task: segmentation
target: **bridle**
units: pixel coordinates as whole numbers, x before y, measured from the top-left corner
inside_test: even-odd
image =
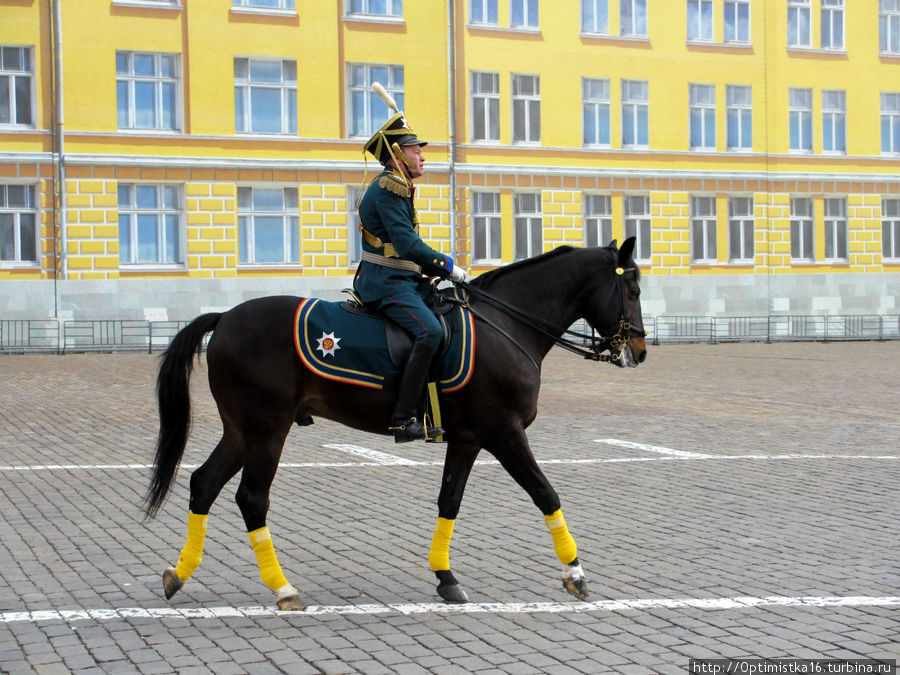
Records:
[[[500,298],[478,287],[464,281],[453,281],[457,286],[520,323],[551,339],[556,345],[589,360],[617,364],[623,357],[624,351],[632,337],[643,337],[647,335],[646,331],[634,328],[626,316],[626,305],[624,274],[637,272],[635,267],[628,268],[616,267],[615,272],[616,294],[620,301],[619,318],[617,323],[606,330],[594,329],[600,333],[600,337],[563,328],[512,305]],[[502,334],[524,353],[539,371],[539,366],[532,356],[503,328],[468,305],[469,310],[479,319]],[[611,333],[604,337],[603,332]]]

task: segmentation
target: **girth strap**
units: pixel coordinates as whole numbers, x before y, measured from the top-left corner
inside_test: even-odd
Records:
[[[405,270],[420,273],[422,271],[421,267],[414,262],[393,257],[387,257],[364,250],[361,254],[361,259],[374,264],[392,268]]]

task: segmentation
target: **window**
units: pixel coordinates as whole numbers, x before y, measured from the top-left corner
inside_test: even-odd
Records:
[[[687,0],[687,39],[699,41],[713,41],[713,0]]]
[[[379,96],[371,90],[371,84],[376,81],[382,84],[395,101],[400,110],[404,110],[404,70],[402,66],[392,65],[360,64],[348,64],[349,76],[349,135],[367,137],[375,133],[387,120],[393,114]]]
[[[264,9],[272,9],[291,10],[295,9],[295,0],[233,0],[233,7],[244,7]]]
[[[789,88],[789,124],[790,146],[791,151],[804,152],[812,152],[812,89]]]
[[[610,143],[610,85],[608,79],[583,78],[583,141],[585,146],[597,146],[608,147]]]
[[[622,117],[623,147],[648,147],[648,105],[649,101],[648,90],[648,85],[647,81],[622,80]]]
[[[788,0],[788,29],[787,42],[788,46],[803,47],[811,47],[810,13],[811,11],[810,4],[810,0]]]
[[[647,36],[647,17],[646,0],[620,0],[620,33],[624,36]]]
[[[500,107],[499,92],[499,73],[471,72],[472,108],[472,141],[499,141],[500,137],[499,126]]]
[[[604,246],[612,241],[612,220],[611,199],[609,195],[591,195],[587,194],[583,196],[584,212],[584,244],[588,247]]]
[[[715,150],[716,140],[715,120],[716,116],[715,99],[715,85],[690,84],[690,148],[697,149]]]
[[[511,19],[510,24],[512,27],[525,28],[536,28],[539,26],[538,15],[538,0],[511,0]]]
[[[750,21],[749,16],[750,8],[750,4],[749,0],[724,0],[723,39],[725,43],[750,43]]]
[[[181,224],[182,200],[180,187],[172,185],[128,184],[120,183],[118,187],[119,231],[119,255],[121,264],[183,264]]]
[[[691,241],[692,261],[705,263],[717,261],[717,234],[716,211],[716,201],[714,197],[691,197]]]
[[[500,199],[500,194],[495,192],[472,192],[471,196],[472,204],[472,245],[473,261],[481,263],[500,263],[502,256],[501,250],[502,242]]]
[[[879,48],[881,53],[900,54],[900,0],[879,0]]]
[[[824,202],[825,214],[825,259],[829,261],[846,262],[848,258],[847,243],[847,213],[846,200],[842,198],[826,198]]]
[[[348,16],[356,15],[373,16],[402,17],[402,0],[346,0],[346,8]]]
[[[533,75],[512,74],[512,104],[513,108],[512,125],[512,139],[514,143],[540,143],[540,85],[539,76]]]
[[[651,227],[649,201],[649,196],[632,196],[624,196],[624,238],[636,236],[636,243],[634,255],[636,262],[649,262],[651,255]]]
[[[178,57],[172,54],[140,53],[119,51],[116,55],[116,71],[118,127],[124,129],[146,129],[175,130],[180,128],[178,96],[179,92]]]
[[[494,25],[498,25],[498,11],[497,0],[470,0],[470,8],[469,21],[472,23]]]
[[[532,257],[542,253],[543,240],[542,235],[541,196],[537,194],[527,193],[516,193],[514,197],[514,260],[520,260]]]
[[[823,123],[823,152],[844,153],[846,149],[846,125],[845,92],[836,90],[823,90],[822,95],[823,105],[822,109]]]
[[[752,86],[736,85],[726,85],[726,108],[727,146],[729,150],[752,150]]]
[[[35,185],[0,185],[0,263],[38,263],[38,225]]]
[[[731,197],[728,201],[729,262],[752,262],[754,258],[754,230],[753,203],[751,197]]]
[[[1,46],[0,51],[0,125],[33,126],[34,122],[32,87],[33,77],[31,52],[31,47]]]
[[[791,257],[793,261],[810,262],[814,260],[813,235],[813,207],[811,198],[790,198],[790,225],[791,247]]]
[[[296,60],[235,57],[234,62],[235,92],[235,116],[236,132],[243,133],[297,134],[297,91]]]
[[[581,22],[581,29],[583,33],[591,33],[608,34],[609,30],[609,23],[608,0],[581,0],[582,17]]]
[[[884,258],[894,261],[900,260],[900,199],[890,199],[884,198],[882,201],[882,250]]]
[[[240,264],[279,264],[299,262],[299,225],[298,188],[238,187],[238,217]]]
[[[347,219],[348,249],[348,264],[355,265],[361,260],[362,244],[359,216],[357,201],[359,197],[359,187],[349,186],[347,192],[347,203],[348,215]]]
[[[883,93],[881,95],[881,145],[882,153],[889,154],[895,154],[900,153],[900,92],[894,93]]]
[[[821,49],[844,50],[844,19],[843,4],[844,0],[821,0]]]

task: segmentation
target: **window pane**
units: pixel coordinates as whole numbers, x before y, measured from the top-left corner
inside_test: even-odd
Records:
[[[147,82],[134,82],[135,112],[135,126],[143,128],[153,128],[155,125],[155,106],[154,87],[153,83]]]
[[[281,83],[282,67],[281,61],[255,59],[250,60],[250,81],[258,83]]]
[[[268,133],[278,133],[282,132],[281,115],[281,91],[274,89],[251,87],[250,92],[251,122],[251,130],[255,132]]]
[[[137,219],[137,241],[138,255],[137,262],[142,263],[159,262],[157,219],[156,214],[138,214]]]
[[[154,56],[151,54],[133,54],[133,74],[139,76],[155,76],[155,71]]]
[[[131,230],[130,224],[131,222],[131,216],[128,214],[119,214],[119,252],[120,260],[127,263],[132,262],[132,253]]]
[[[284,190],[279,188],[257,188],[252,190],[253,206],[253,210],[258,211],[283,211],[284,207]]]
[[[179,216],[172,214],[167,214],[165,217],[166,230],[165,231],[166,257],[162,262],[174,263],[181,262],[180,249],[179,222]]]
[[[128,111],[130,107],[129,94],[129,86],[127,81],[117,81],[117,123],[120,128],[129,127],[129,120]],[[0,113],[2,113],[2,95],[0,95]],[[0,80],[0,87],[2,87],[2,80]]]
[[[283,221],[282,217],[266,216],[255,216],[254,221],[255,263],[275,263],[284,262],[284,240]]]
[[[155,209],[157,206],[157,190],[155,186],[142,185],[138,185],[135,190],[136,202],[136,207],[140,209]]]
[[[14,220],[14,215],[10,213],[0,213],[0,260],[16,260],[15,243]]]

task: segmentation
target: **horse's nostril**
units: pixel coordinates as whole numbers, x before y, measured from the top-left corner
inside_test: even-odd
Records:
[[[637,362],[642,364],[645,360],[647,355],[647,351],[646,350],[642,350],[638,353],[637,358]]]

